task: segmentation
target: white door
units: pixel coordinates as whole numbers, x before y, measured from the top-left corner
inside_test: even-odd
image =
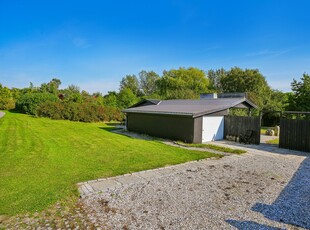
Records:
[[[205,116],[203,117],[202,128],[202,142],[212,141],[224,139],[224,117],[222,116]]]

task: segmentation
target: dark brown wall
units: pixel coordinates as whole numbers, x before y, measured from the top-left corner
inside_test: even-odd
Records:
[[[200,144],[201,142],[201,119],[194,119],[188,116],[168,115],[147,114],[133,113],[127,113],[127,130],[145,134],[153,136],[175,140],[178,140],[190,143],[198,141],[200,137]],[[197,129],[196,132],[198,136],[194,137],[194,125]]]
[[[255,133],[255,139],[253,144],[260,144],[260,129],[261,125],[260,122],[261,118],[260,117],[256,117],[236,116],[225,116],[224,119],[224,139],[227,135],[238,136],[243,135],[245,134],[247,130],[253,130]]]
[[[280,121],[280,135],[279,146],[280,148],[284,148],[301,151],[310,152],[310,120],[286,119],[282,118]]]

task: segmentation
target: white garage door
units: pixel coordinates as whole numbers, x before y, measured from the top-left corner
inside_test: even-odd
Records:
[[[203,117],[202,128],[202,142],[220,140],[224,138],[224,117],[222,116],[218,116],[214,117],[210,116],[205,116]]]

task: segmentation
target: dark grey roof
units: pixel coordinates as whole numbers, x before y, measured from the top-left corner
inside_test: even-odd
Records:
[[[130,108],[132,108],[144,105],[156,105],[160,103],[161,101],[162,100],[154,99],[144,99],[139,102],[129,107]]]
[[[257,108],[257,106],[248,100],[244,98],[219,98],[217,99],[213,99],[191,100],[164,100],[155,105],[149,105],[138,107],[134,107],[127,109],[123,110],[123,112],[128,113],[140,113],[161,114],[171,114],[188,116],[197,117],[217,112],[225,110],[233,107],[237,107],[241,105],[246,108]]]

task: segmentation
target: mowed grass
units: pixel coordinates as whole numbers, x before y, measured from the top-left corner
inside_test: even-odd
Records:
[[[76,183],[99,178],[108,177],[148,169],[216,156],[215,154],[197,151],[192,151],[166,145],[159,142],[134,139],[110,132],[111,127],[100,123],[84,123],[52,120],[45,118],[36,118],[26,115],[6,112],[6,116],[0,120],[0,214],[12,215],[20,213],[41,211],[58,201],[74,195],[78,196]]]
[[[266,143],[270,144],[274,144],[278,145],[279,143],[279,138],[277,138],[270,140],[266,141]]]

